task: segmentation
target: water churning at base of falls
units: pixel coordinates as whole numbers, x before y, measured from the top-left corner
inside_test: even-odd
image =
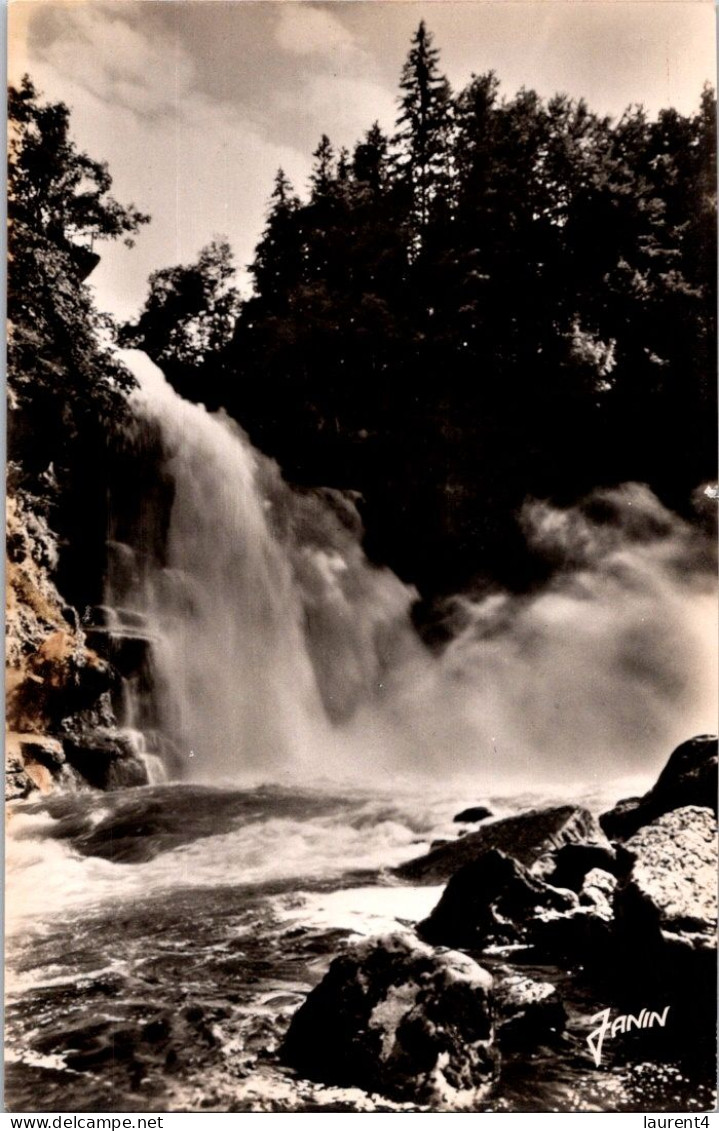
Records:
[[[166,474],[172,481],[173,495],[163,562],[147,560],[136,571],[136,585],[124,599],[145,618],[154,643],[153,662],[161,725],[176,744],[191,777],[231,777],[257,767],[266,772],[307,767],[318,772],[333,743],[333,722],[349,717],[358,703],[381,690],[381,671],[396,647],[420,647],[411,637],[408,612],[415,594],[389,572],[371,568],[364,560],[356,530],[358,520],[351,500],[338,492],[294,493],[282,480],[275,466],[255,451],[234,423],[180,398],[145,356],[129,350],[126,355],[141,385],[133,399],[137,416],[160,427]]]
[[[521,518],[527,539],[557,565],[545,588],[520,597],[495,589],[445,602],[445,647],[430,651],[411,625],[414,590],[365,558],[355,498],[337,490],[292,488],[231,420],[183,401],[142,354],[126,354],[139,383],[132,396],[133,418],[118,443],[109,529],[107,596],[96,626],[125,677],[117,715],[156,780],[145,787],[31,796],[14,804],[7,849],[6,1099],[13,1111],[381,1111],[390,1102],[354,1088],[327,1087],[300,1078],[280,1063],[279,1050],[295,1012],[348,939],[396,931],[425,918],[440,899],[441,886],[406,886],[393,869],[458,835],[457,812],[479,802],[498,818],[573,800],[598,814],[626,795],[645,791],[679,740],[714,727],[715,596],[710,543],[700,531],[667,512],[645,487],[627,483],[568,510],[528,501]],[[709,1068],[680,1034],[667,1048],[641,1046],[635,1062],[612,1050],[599,1072],[586,1051],[587,1020],[611,1004],[599,989],[569,979],[565,968],[544,965],[540,979],[561,994],[568,1021],[560,1042],[503,1053],[501,1072],[481,1111],[709,1110],[713,1102],[713,1039],[707,1041]],[[534,968],[486,953],[481,962],[500,976],[524,978]]]
[[[149,519],[167,527],[160,554],[141,544],[148,519],[138,525],[137,544],[124,548],[134,564],[121,601],[145,621],[152,644],[153,693],[160,727],[176,747],[179,776],[204,780],[237,780],[245,776],[354,776],[407,771],[480,776],[495,783],[508,779],[591,781],[604,774],[653,773],[675,744],[692,734],[715,729],[716,607],[712,569],[703,534],[666,510],[646,487],[630,483],[603,493],[601,521],[587,507],[559,510],[541,502],[527,502],[522,517],[527,538],[561,565],[543,591],[522,598],[496,590],[481,598],[458,596],[446,604],[450,642],[441,653],[430,653],[414,631],[409,614],[417,593],[388,570],[370,565],[361,549],[361,524],[350,492],[290,488],[273,462],[255,451],[234,421],[183,400],[143,353],[123,351],[122,358],[139,380],[132,401],[138,424],[159,430],[164,465],[158,470],[171,486],[168,516]],[[110,576],[108,603],[117,599]]]

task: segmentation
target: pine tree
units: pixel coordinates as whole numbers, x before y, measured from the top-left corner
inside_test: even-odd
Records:
[[[311,191],[311,200],[316,201],[325,200],[330,196],[335,180],[335,157],[333,147],[327,135],[323,134],[317,148],[313,153],[314,163],[310,179]]]
[[[281,167],[276,174],[270,201],[267,222],[261,239],[255,250],[255,258],[249,269],[253,276],[256,293],[284,308],[286,302],[286,296],[301,275],[303,267],[302,237],[300,223],[300,202],[284,171]]]
[[[415,231],[415,252],[419,251],[435,208],[446,208],[450,201],[452,169],[451,141],[452,135],[452,97],[449,82],[438,70],[439,52],[433,45],[432,37],[423,20],[413,38],[411,48],[401,75],[400,115],[397,120],[397,132],[394,138],[396,177],[408,190]]]
[[[389,143],[376,120],[366,133],[364,140],[356,145],[353,156],[353,175],[358,186],[376,199],[387,189],[389,174],[388,152]]]

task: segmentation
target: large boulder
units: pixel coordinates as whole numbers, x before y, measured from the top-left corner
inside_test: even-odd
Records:
[[[293,1018],[282,1048],[282,1061],[306,1077],[323,1083],[360,1087],[398,1100],[430,1105],[434,1109],[472,1107],[485,1095],[494,1072],[492,977],[468,956],[450,951],[437,953],[406,932],[355,942],[333,962],[321,983],[312,991]]]
[[[476,831],[434,849],[427,854],[409,861],[396,869],[396,874],[404,880],[424,884],[434,884],[445,882],[460,869],[490,850],[497,850],[528,868],[563,845],[572,842],[596,845],[611,851],[610,845],[594,817],[584,808],[573,805],[557,807],[530,811],[511,817],[485,823]]]
[[[567,888],[579,892],[582,888],[587,875],[594,870],[600,869],[605,872],[614,873],[616,869],[616,853],[613,847],[607,846],[576,844],[566,844],[555,853],[552,860],[553,868],[543,878],[554,887]]]
[[[672,970],[672,976],[714,971],[716,956],[717,904],[717,821],[710,809],[687,805],[663,815],[637,832],[623,847],[626,874],[613,897],[618,929],[625,947],[639,956],[644,964],[657,963]]]
[[[717,736],[705,735],[692,738],[675,749],[651,790],[641,798],[625,799],[600,817],[600,824],[607,835],[616,840],[624,840],[665,813],[687,806],[709,807],[716,816],[718,787],[717,766]]]
[[[718,753],[718,736],[705,735],[692,738],[675,749],[647,798],[649,804],[662,807],[664,811],[690,805],[712,808],[716,816],[718,779],[717,773]]]
[[[566,912],[579,905],[576,893],[555,889],[530,874],[519,863],[493,848],[463,867],[451,877],[438,903],[428,918],[419,924],[418,931],[421,937],[432,944],[481,950],[488,945],[504,946],[526,941],[527,925],[542,911]]]
[[[149,784],[147,765],[138,754],[129,735],[114,728],[98,728],[87,733],[80,733],[65,739],[63,744],[67,762],[90,786],[106,791]]]
[[[618,880],[614,875],[599,868],[594,868],[585,875],[578,895],[579,905],[563,911],[552,908],[538,910],[525,926],[525,939],[532,946],[537,958],[545,962],[578,964],[595,968],[612,962],[614,916],[613,899]]]

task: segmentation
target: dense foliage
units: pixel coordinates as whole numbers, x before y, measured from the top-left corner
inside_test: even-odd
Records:
[[[132,379],[110,351],[111,327],[108,319],[97,312],[84,280],[100,259],[93,249],[95,241],[122,237],[128,240],[148,218],[131,206],[123,207],[110,196],[111,178],[105,166],[78,151],[70,136],[69,109],[62,103],[43,103],[27,76],[18,89],[10,87],[8,99],[9,136],[8,195],[9,238],[8,337],[8,382],[9,404],[8,441],[10,487],[31,493],[37,506],[53,507],[53,524],[63,539],[83,545],[82,525],[91,525],[90,507],[97,525],[105,522],[99,511],[104,500],[103,462],[110,432],[122,414]]]
[[[415,34],[400,80],[396,133],[388,138],[375,123],[350,154],[323,136],[315,152],[309,195],[302,201],[281,170],[277,176],[265,228],[253,261],[254,294],[242,305],[231,341],[196,351],[190,371],[165,334],[163,348],[145,331],[157,309],[157,277],[134,337],[172,371],[181,363],[181,391],[212,405],[225,405],[296,480],[359,488],[365,498],[369,549],[430,590],[459,584],[480,572],[522,586],[537,573],[523,546],[516,515],[527,494],[567,502],[596,485],[632,480],[648,482],[670,506],[684,507],[694,487],[715,473],[715,100],[707,88],[694,116],[664,109],[653,121],[636,105],[615,122],[562,95],[545,101],[530,89],[502,99],[494,73],[474,76],[466,88],[453,94],[424,23]],[[160,276],[182,306],[188,268]]]
[[[120,341],[125,346],[142,348],[161,366],[172,383],[182,393],[195,391],[198,366],[215,363],[230,340],[239,310],[239,293],[230,281],[234,278],[233,256],[229,245],[225,239],[217,238],[201,251],[197,263],[158,270],[150,276],[148,297],[138,320],[121,328]]]

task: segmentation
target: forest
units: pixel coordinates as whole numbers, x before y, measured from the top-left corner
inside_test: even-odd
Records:
[[[71,46],[71,67],[55,90],[81,90],[81,112],[47,98],[28,75],[9,92],[8,473],[6,583],[7,1099],[10,1111],[158,1113],[704,1112],[716,1109],[716,539],[707,533],[716,493],[716,159],[714,90],[696,90],[696,111],[628,109],[612,120],[566,94],[504,93],[492,71],[453,91],[428,27],[419,24],[400,75],[395,124],[372,122],[350,150],[321,134],[302,186],[278,169],[251,265],[237,264],[228,238],[212,234],[206,180],[186,178],[197,212],[188,223],[165,176],[154,215],[199,249],[195,261],[157,266],[136,316],[123,324],[99,310],[92,276],[107,242],[143,239],[147,202],[119,203],[108,167],[72,139],[96,112],[98,76],[133,98],[123,117],[149,172],[122,168],[133,188],[185,153],[176,136],[202,91],[201,53],[188,51],[186,77],[143,133],[144,59],[182,71],[152,14],[167,7],[218,44],[220,35],[255,36],[248,58],[286,66],[292,54],[263,34],[291,9],[309,45],[333,4],[132,4],[124,25],[112,5],[95,4],[98,39],[58,35],[67,7],[33,33],[40,74],[46,74],[46,35]],[[200,120],[219,139],[240,127],[207,97]],[[106,98],[101,122],[113,129],[119,98]]]
[[[553,567],[526,542],[521,507],[528,497],[575,504],[593,488],[629,481],[646,482],[669,507],[690,515],[692,491],[715,474],[716,277],[715,96],[706,86],[691,117],[667,107],[653,119],[633,105],[617,120],[596,116],[585,103],[560,94],[546,101],[529,89],[504,97],[494,72],[476,76],[459,92],[450,88],[430,31],[421,23],[400,76],[395,132],[389,136],[376,121],[350,152],[323,135],[313,155],[311,181],[303,197],[279,169],[252,265],[253,293],[240,299],[230,245],[218,236],[193,263],[157,270],[136,321],[118,328],[119,343],[144,349],[185,397],[229,412],[294,483],[344,488],[359,492],[367,552],[430,595],[497,582],[520,591],[545,578]],[[10,117],[20,127],[11,168],[13,282],[10,384],[32,400],[32,440],[42,419],[62,428],[43,448],[66,444],[68,418],[86,414],[86,392],[101,417],[124,385],[100,335],[78,264],[87,255],[88,232],[105,239],[132,234],[149,218],[111,202],[107,169],[69,149],[67,107],[41,107],[31,85],[11,94]],[[47,278],[61,281],[59,303],[48,304]],[[65,398],[59,420],[50,402]],[[45,210],[29,210],[47,192]],[[20,420],[13,446],[23,444]]]

